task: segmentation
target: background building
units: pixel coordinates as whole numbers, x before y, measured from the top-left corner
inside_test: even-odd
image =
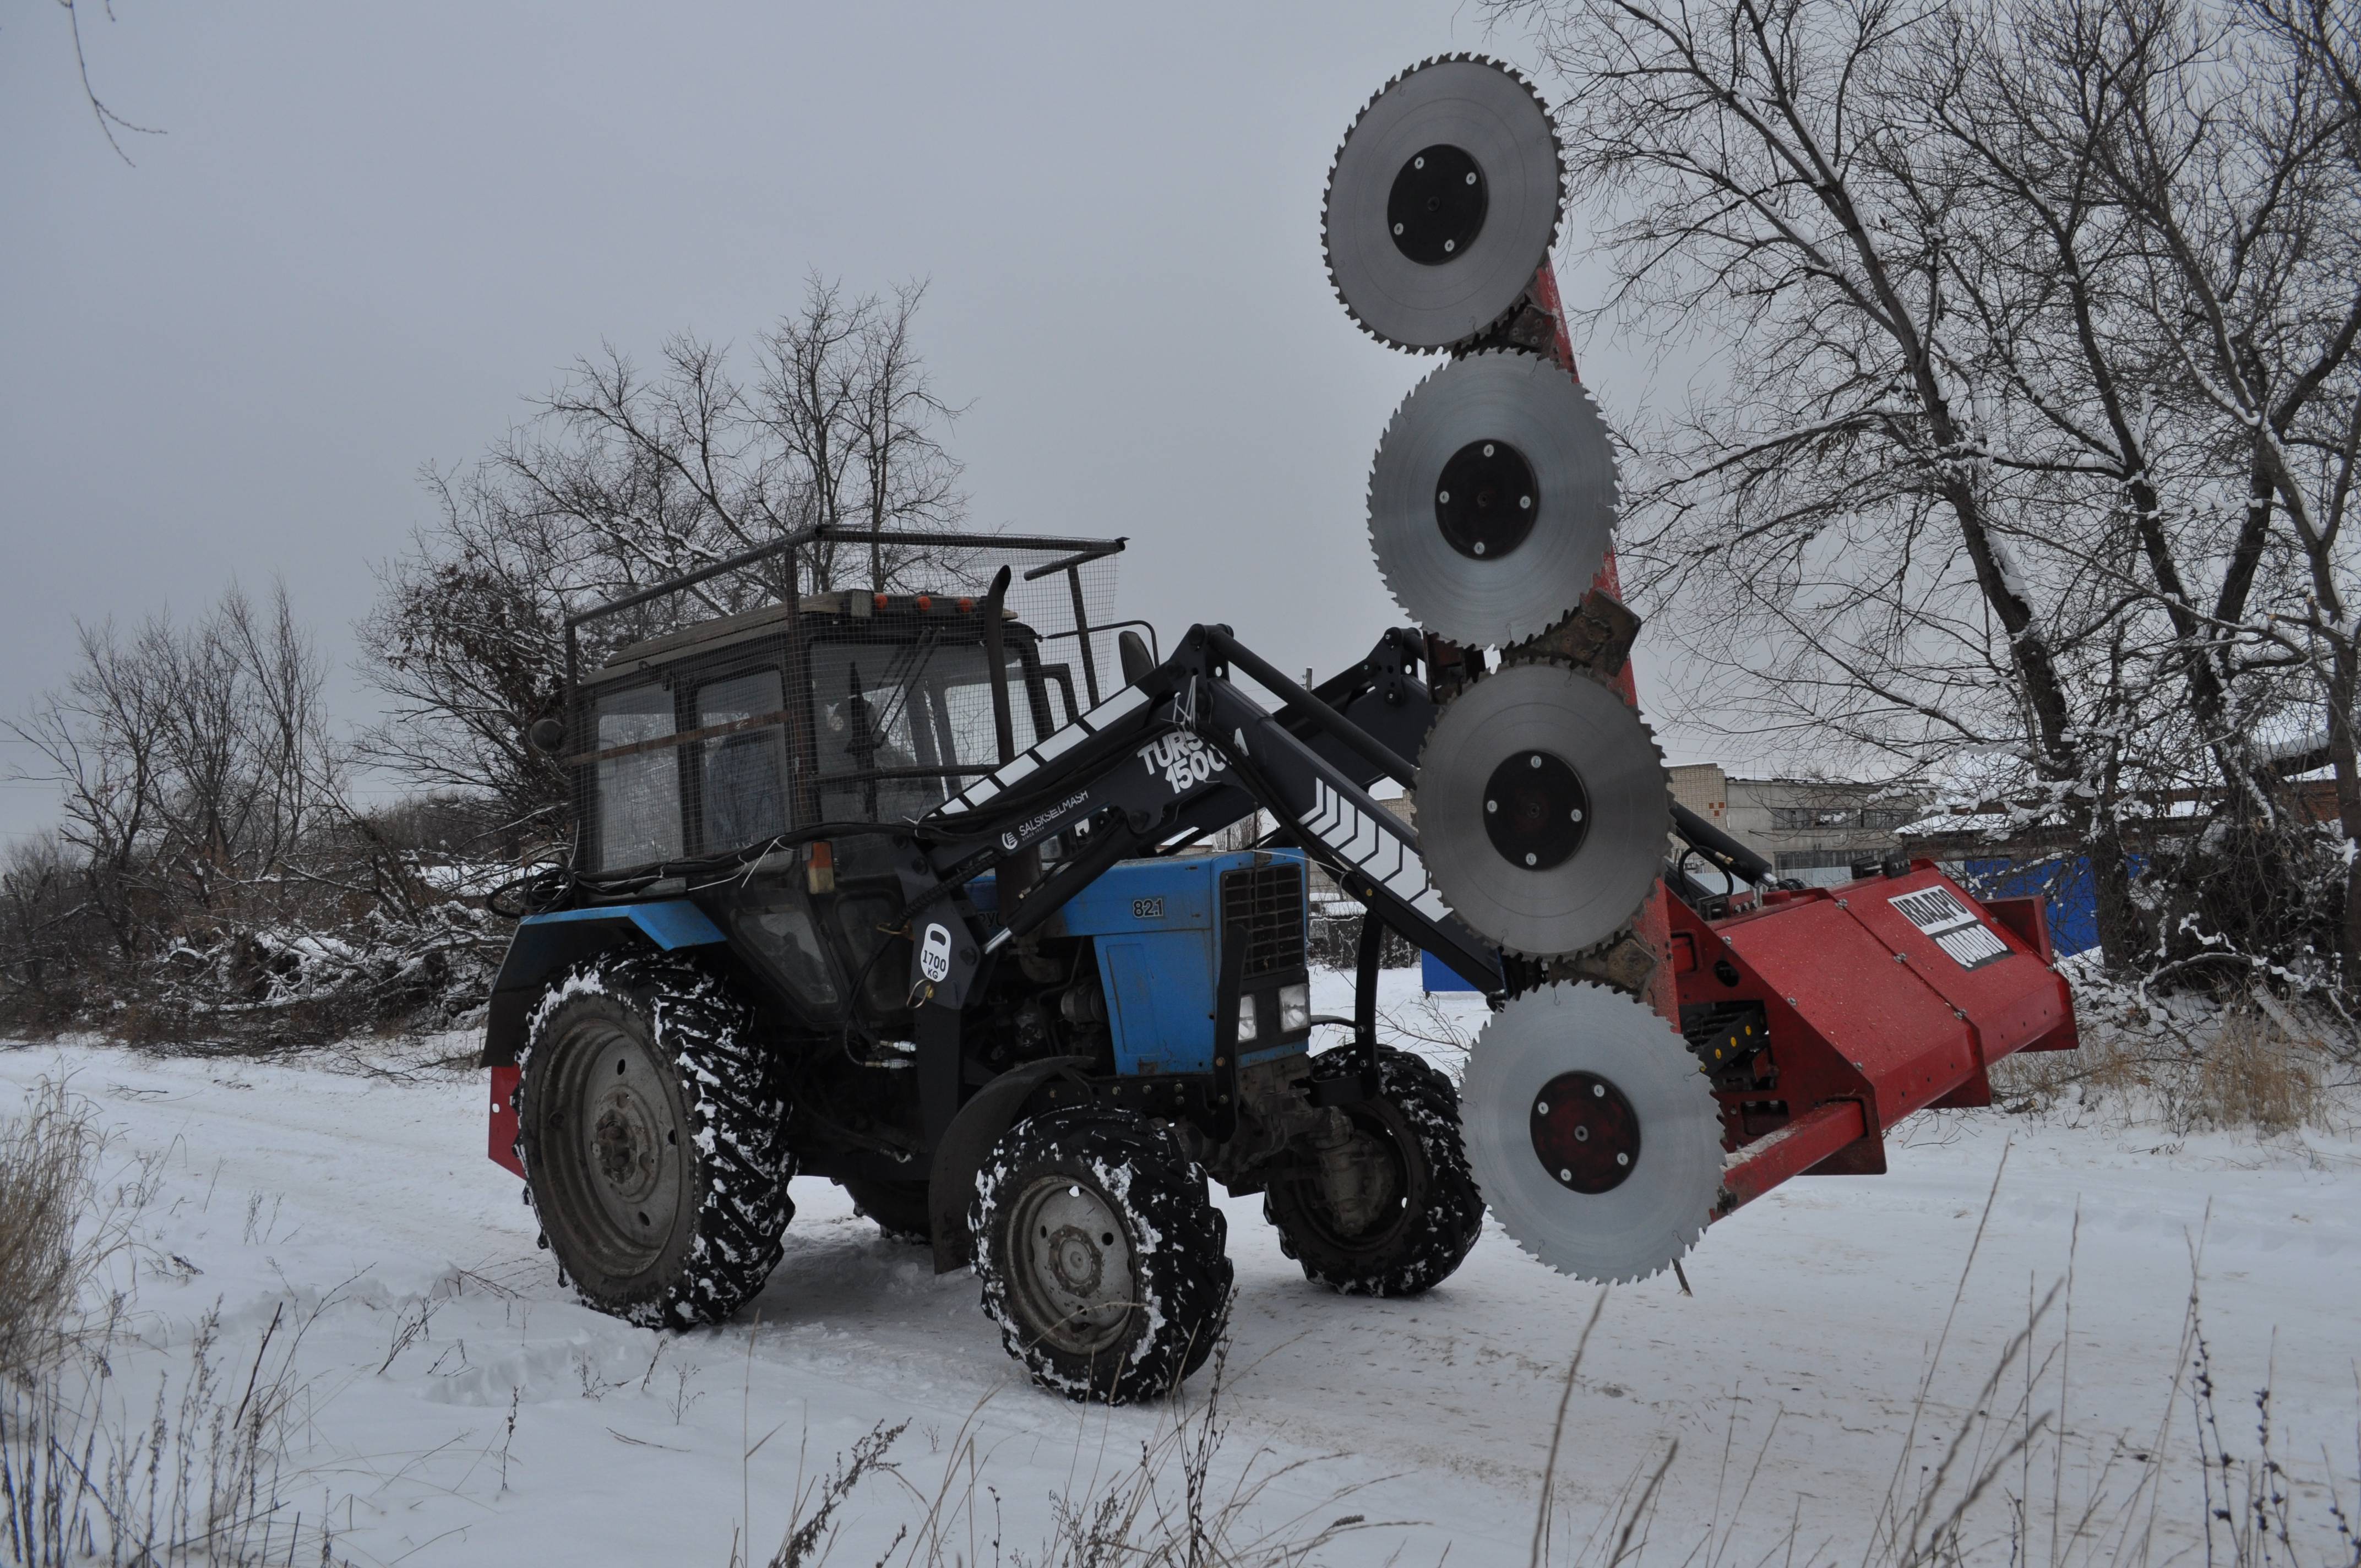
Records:
[[[1881,785],[1839,782],[1731,776],[1718,763],[1676,766],[1670,770],[1675,799],[1771,861],[1779,873],[1811,885],[1832,885],[1850,879],[1853,866],[1877,862],[1903,850],[1895,830],[1919,818],[1925,807],[1921,800]]]

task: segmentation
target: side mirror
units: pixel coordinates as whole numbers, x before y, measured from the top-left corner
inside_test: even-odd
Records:
[[[1143,639],[1134,630],[1125,630],[1118,634],[1117,644],[1122,673],[1126,685],[1136,685],[1157,667],[1157,662]]]
[[[526,728],[525,738],[528,745],[534,751],[545,755],[555,755],[562,751],[566,740],[566,727],[563,720],[554,716],[545,716],[533,721]]]

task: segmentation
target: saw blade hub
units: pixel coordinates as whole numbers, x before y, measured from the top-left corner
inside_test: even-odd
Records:
[[[1441,266],[1466,248],[1482,230],[1488,205],[1488,188],[1479,166],[1466,150],[1444,142],[1424,147],[1400,168],[1389,191],[1386,216],[1395,246],[1406,258],[1423,266]]]
[[[1458,554],[1474,559],[1497,560],[1519,548],[1531,533],[1539,515],[1539,486],[1532,466],[1513,445],[1503,440],[1479,439],[1464,444],[1444,465],[1436,483],[1435,519],[1442,536]]]
[[[1437,894],[1473,932],[1512,952],[1540,959],[1574,954],[1613,937],[1654,886],[1670,826],[1668,783],[1659,752],[1645,726],[1615,692],[1575,669],[1549,663],[1518,663],[1479,678],[1444,706],[1426,737],[1416,778],[1417,824],[1422,853]]]
[[[1588,1071],[1565,1071],[1550,1080],[1533,1098],[1530,1134],[1535,1155],[1554,1180],[1576,1193],[1598,1194],[1612,1190],[1629,1178],[1638,1164],[1641,1146],[1641,1121],[1628,1098],[1609,1081]]]
[[[1485,829],[1491,847],[1513,866],[1531,871],[1550,871],[1574,856],[1588,829],[1591,802],[1578,773],[1555,753],[1537,750],[1513,753],[1494,769],[1485,786]]]
[[[1472,1168],[1492,1214],[1525,1251],[1559,1271],[1600,1281],[1636,1280],[1668,1266],[1690,1247],[1705,1229],[1719,1187],[1722,1167],[1720,1116],[1710,1085],[1677,1033],[1642,1001],[1596,984],[1559,982],[1521,993],[1494,1014],[1471,1050],[1461,1094],[1461,1130]],[[1645,1147],[1646,1175],[1635,1180]]]

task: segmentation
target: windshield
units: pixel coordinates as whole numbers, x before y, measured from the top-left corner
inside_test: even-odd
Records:
[[[810,652],[823,817],[829,819],[906,820],[925,814],[969,780],[999,766],[991,687],[983,649],[974,643],[941,641],[929,633],[908,642],[820,641]],[[1013,741],[1020,752],[1038,739],[1024,661],[1013,648],[1006,654]]]

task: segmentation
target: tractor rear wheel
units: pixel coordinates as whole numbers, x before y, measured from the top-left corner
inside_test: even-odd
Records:
[[[517,1151],[549,1249],[586,1304],[644,1327],[684,1328],[724,1320],[762,1287],[782,1254],[781,1235],[793,1211],[786,1189],[794,1166],[784,1135],[786,1105],[769,1060],[750,1037],[750,1013],[715,974],[691,959],[650,952],[605,953],[574,966],[542,994],[519,1058]]]
[[[1265,1194],[1265,1217],[1277,1228],[1283,1251],[1300,1263],[1308,1277],[1346,1294],[1404,1298],[1424,1292],[1455,1272],[1478,1239],[1485,1208],[1461,1145],[1456,1092],[1445,1076],[1418,1057],[1386,1047],[1378,1050],[1379,1093],[1342,1108],[1353,1127],[1352,1156],[1374,1188],[1368,1205],[1375,1212],[1356,1228],[1341,1221],[1323,1191],[1318,1168],[1307,1154],[1273,1177]],[[1356,1069],[1352,1047],[1323,1052],[1312,1062],[1314,1080],[1342,1078]]]
[[[1224,1216],[1209,1201],[1205,1173],[1170,1131],[1130,1113],[1080,1108],[1031,1117],[1004,1135],[986,1162],[970,1213],[983,1306],[1002,1330],[1005,1345],[1042,1385],[1075,1399],[1121,1403],[1167,1395],[1204,1361],[1225,1326],[1232,1280]]]
[[[838,1178],[838,1183],[854,1202],[857,1212],[873,1222],[888,1240],[924,1245],[931,1240],[931,1223],[928,1207],[928,1183],[923,1179],[903,1180]]]

